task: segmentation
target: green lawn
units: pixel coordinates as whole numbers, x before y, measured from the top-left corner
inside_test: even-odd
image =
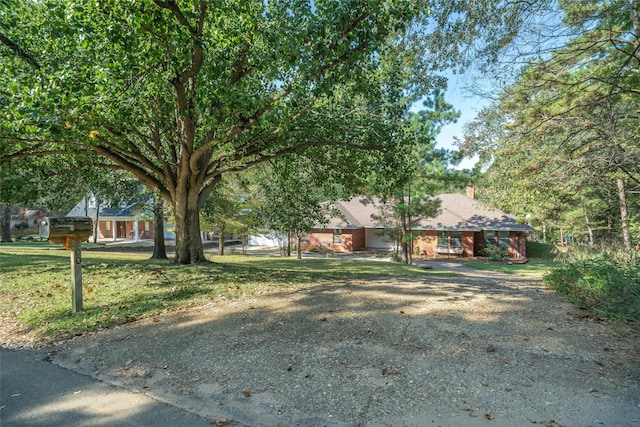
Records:
[[[509,264],[506,262],[478,261],[474,261],[464,262],[465,265],[478,269],[494,271],[524,276],[533,278],[540,279],[556,265],[553,261],[540,259],[529,259],[526,264]]]
[[[474,268],[513,274],[540,279],[558,264],[553,262],[557,250],[555,245],[536,242],[527,242],[527,254],[529,258],[527,264],[508,264],[508,262],[498,262],[485,260],[464,262],[464,264]]]
[[[190,266],[174,265],[169,262],[149,260],[149,253],[137,254],[83,251],[83,299],[84,311],[75,314],[71,310],[70,267],[69,253],[60,246],[45,243],[0,243],[0,310],[6,318],[19,321],[40,337],[63,337],[124,323],[175,309],[200,305],[207,302],[309,287],[321,284],[376,278],[442,274],[448,273],[421,269],[403,264],[369,260],[350,260],[335,258],[306,258],[302,260],[270,256],[244,255],[210,256],[211,264]]]

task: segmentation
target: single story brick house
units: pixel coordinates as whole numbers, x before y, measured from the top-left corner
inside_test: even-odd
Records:
[[[428,256],[449,255],[458,255],[466,257],[477,256],[486,245],[494,244],[507,249],[511,258],[526,258],[526,232],[534,231],[531,226],[518,223],[515,218],[498,209],[488,207],[471,197],[472,192],[467,195],[452,193],[434,196],[440,200],[440,207],[437,215],[433,218],[424,219],[412,229],[420,232],[420,236],[414,242],[414,253]],[[368,249],[392,249],[393,244],[384,238],[379,231],[383,228],[372,220],[372,215],[379,212],[380,201],[367,202],[360,198],[355,198],[349,201],[341,201],[334,204],[341,215],[331,218],[329,224],[314,229],[301,244],[304,250],[314,246],[336,252],[350,252]]]

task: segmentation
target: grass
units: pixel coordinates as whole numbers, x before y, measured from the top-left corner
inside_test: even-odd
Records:
[[[507,262],[495,262],[482,260],[465,262],[467,266],[479,269],[518,275],[538,279],[542,279],[542,277],[558,265],[554,261],[556,248],[553,244],[549,244],[534,242],[527,242],[527,250],[528,262],[525,264],[510,264]]]
[[[464,262],[464,265],[478,269],[486,270],[518,275],[537,279],[541,279],[545,274],[555,267],[555,265],[552,261],[536,259],[529,259],[526,264],[508,264],[507,262],[475,261]]]
[[[301,260],[269,256],[247,255],[208,256],[214,263],[189,266],[175,265],[165,261],[149,260],[149,253],[138,254],[83,251],[83,312],[75,313],[71,311],[70,254],[61,247],[38,242],[4,244],[0,244],[0,310],[4,319],[19,322],[41,339],[62,338],[120,324],[174,310],[201,305],[208,302],[310,287],[315,285],[353,280],[366,280],[374,278],[443,274],[402,264],[377,261],[309,258]]]

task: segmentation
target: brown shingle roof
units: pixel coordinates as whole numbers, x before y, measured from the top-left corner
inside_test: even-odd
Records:
[[[525,224],[518,224],[515,218],[498,209],[488,207],[476,200],[457,193],[450,193],[436,196],[441,202],[437,217],[422,220],[414,229],[437,230],[449,230],[472,231],[490,230],[505,231],[509,230],[518,231],[532,231],[531,227]],[[367,202],[362,198],[355,198],[348,201],[339,201],[334,204],[342,216],[331,218],[329,223],[324,227],[331,228],[381,228],[372,220],[372,215],[380,211],[379,207],[381,202],[375,199],[371,202]]]

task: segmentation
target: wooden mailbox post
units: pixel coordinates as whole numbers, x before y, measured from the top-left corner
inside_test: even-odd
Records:
[[[81,242],[91,236],[93,232],[93,223],[90,217],[47,217],[42,220],[40,227],[40,236],[48,238],[48,241],[53,244],[63,244],[67,249],[71,251],[71,275],[73,312],[77,312],[82,311],[83,307],[82,298],[82,271]]]

